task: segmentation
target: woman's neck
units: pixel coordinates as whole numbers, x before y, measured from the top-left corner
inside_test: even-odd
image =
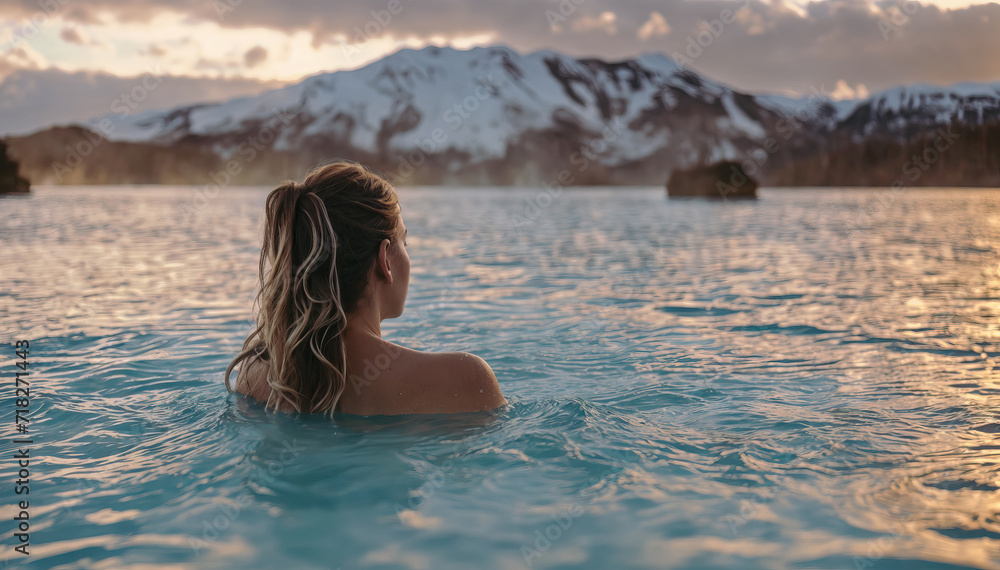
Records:
[[[352,313],[347,316],[347,325],[344,332],[345,335],[354,337],[360,335],[381,338],[381,330],[380,326],[381,320],[369,312],[363,312],[361,313]]]

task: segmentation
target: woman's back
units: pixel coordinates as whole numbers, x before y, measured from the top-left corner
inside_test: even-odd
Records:
[[[338,412],[361,415],[429,414],[471,412],[495,409],[506,403],[492,369],[482,358],[466,352],[422,352],[407,348],[376,337],[364,338],[360,335],[346,335],[348,369],[347,382],[337,407]],[[237,378],[235,390],[265,403],[271,391],[265,382],[266,365],[257,359],[247,362],[245,374],[242,370]],[[279,408],[285,411],[292,411],[290,407]]]

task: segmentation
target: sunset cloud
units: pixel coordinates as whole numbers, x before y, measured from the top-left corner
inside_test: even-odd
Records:
[[[64,28],[60,34],[60,38],[67,43],[82,45],[89,43],[89,40],[85,38],[78,28]]]
[[[18,70],[45,70],[52,74],[85,72],[97,77],[128,77],[141,75],[154,63],[170,76],[225,80],[236,84],[289,83],[319,72],[359,67],[404,47],[447,45],[463,48],[499,42],[523,53],[549,48],[572,55],[616,60],[653,52],[686,57],[688,65],[711,78],[745,91],[802,94],[819,85],[843,85],[856,94],[861,86],[872,91],[913,83],[1000,82],[1000,33],[1000,5],[946,1],[922,4],[900,0],[826,0],[814,3],[797,0],[636,0],[627,4],[610,0],[526,0],[515,3],[449,0],[427,4],[403,0],[363,0],[331,6],[323,0],[292,0],[280,3],[245,0],[163,0],[56,2],[60,8],[44,12],[34,0],[0,0],[0,80]],[[706,46],[699,45],[698,35],[707,29],[714,34]]]
[[[650,15],[649,19],[640,27],[637,33],[637,37],[642,41],[646,41],[654,37],[666,35],[671,30],[665,18],[658,12],[653,11]]]
[[[266,49],[258,45],[253,47],[244,54],[244,60],[246,67],[251,68],[258,65],[267,59],[268,53]]]

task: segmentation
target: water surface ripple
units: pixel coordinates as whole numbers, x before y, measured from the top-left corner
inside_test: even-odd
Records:
[[[202,203],[191,188],[142,187],[38,188],[30,197],[0,198],[0,341],[31,340],[33,405],[32,568],[116,568],[151,565],[175,568],[886,568],[1000,568],[1000,267],[1000,190],[765,190],[757,203],[666,201],[662,189],[580,189],[541,199],[538,189],[400,188],[413,267],[405,316],[382,324],[387,338],[421,350],[470,350],[491,362],[511,405],[495,415],[377,418],[296,418],[274,415],[224,390],[221,375],[251,326],[260,216],[267,188],[230,188]],[[9,524],[4,559],[23,564],[12,552]],[[13,372],[13,347],[6,343],[5,371]],[[3,512],[11,512],[15,498],[9,486]]]

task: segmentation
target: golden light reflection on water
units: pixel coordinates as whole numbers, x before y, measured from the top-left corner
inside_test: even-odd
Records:
[[[189,188],[40,189],[30,199],[0,204],[14,214],[0,218],[0,237],[16,241],[20,254],[0,261],[0,336],[37,338],[45,385],[39,429],[47,434],[48,505],[38,524],[51,538],[39,558],[71,565],[103,548],[105,566],[169,554],[181,564],[238,564],[251,554],[272,564],[301,550],[313,527],[350,536],[348,562],[414,561],[435,567],[447,556],[436,544],[471,544],[502,567],[522,564],[519,548],[561,513],[577,506],[584,512],[540,560],[540,565],[572,564],[693,567],[911,567],[930,562],[961,567],[1000,568],[1000,377],[1000,201],[989,191],[919,191],[889,203],[878,217],[857,215],[879,198],[874,191],[764,191],[758,204],[668,202],[660,191],[599,189],[564,194],[526,227],[513,227],[509,217],[533,190],[400,190],[411,244],[411,290],[403,318],[383,324],[387,337],[417,349],[473,351],[492,363],[513,406],[500,419],[457,425],[282,423],[222,394],[221,373],[247,333],[257,266],[258,225],[265,189],[235,189],[221,193],[189,222],[179,216]],[[189,544],[228,506],[246,500],[238,517],[197,555]],[[282,443],[298,437],[304,458],[281,464]],[[440,474],[441,457],[452,459],[460,468]]]

